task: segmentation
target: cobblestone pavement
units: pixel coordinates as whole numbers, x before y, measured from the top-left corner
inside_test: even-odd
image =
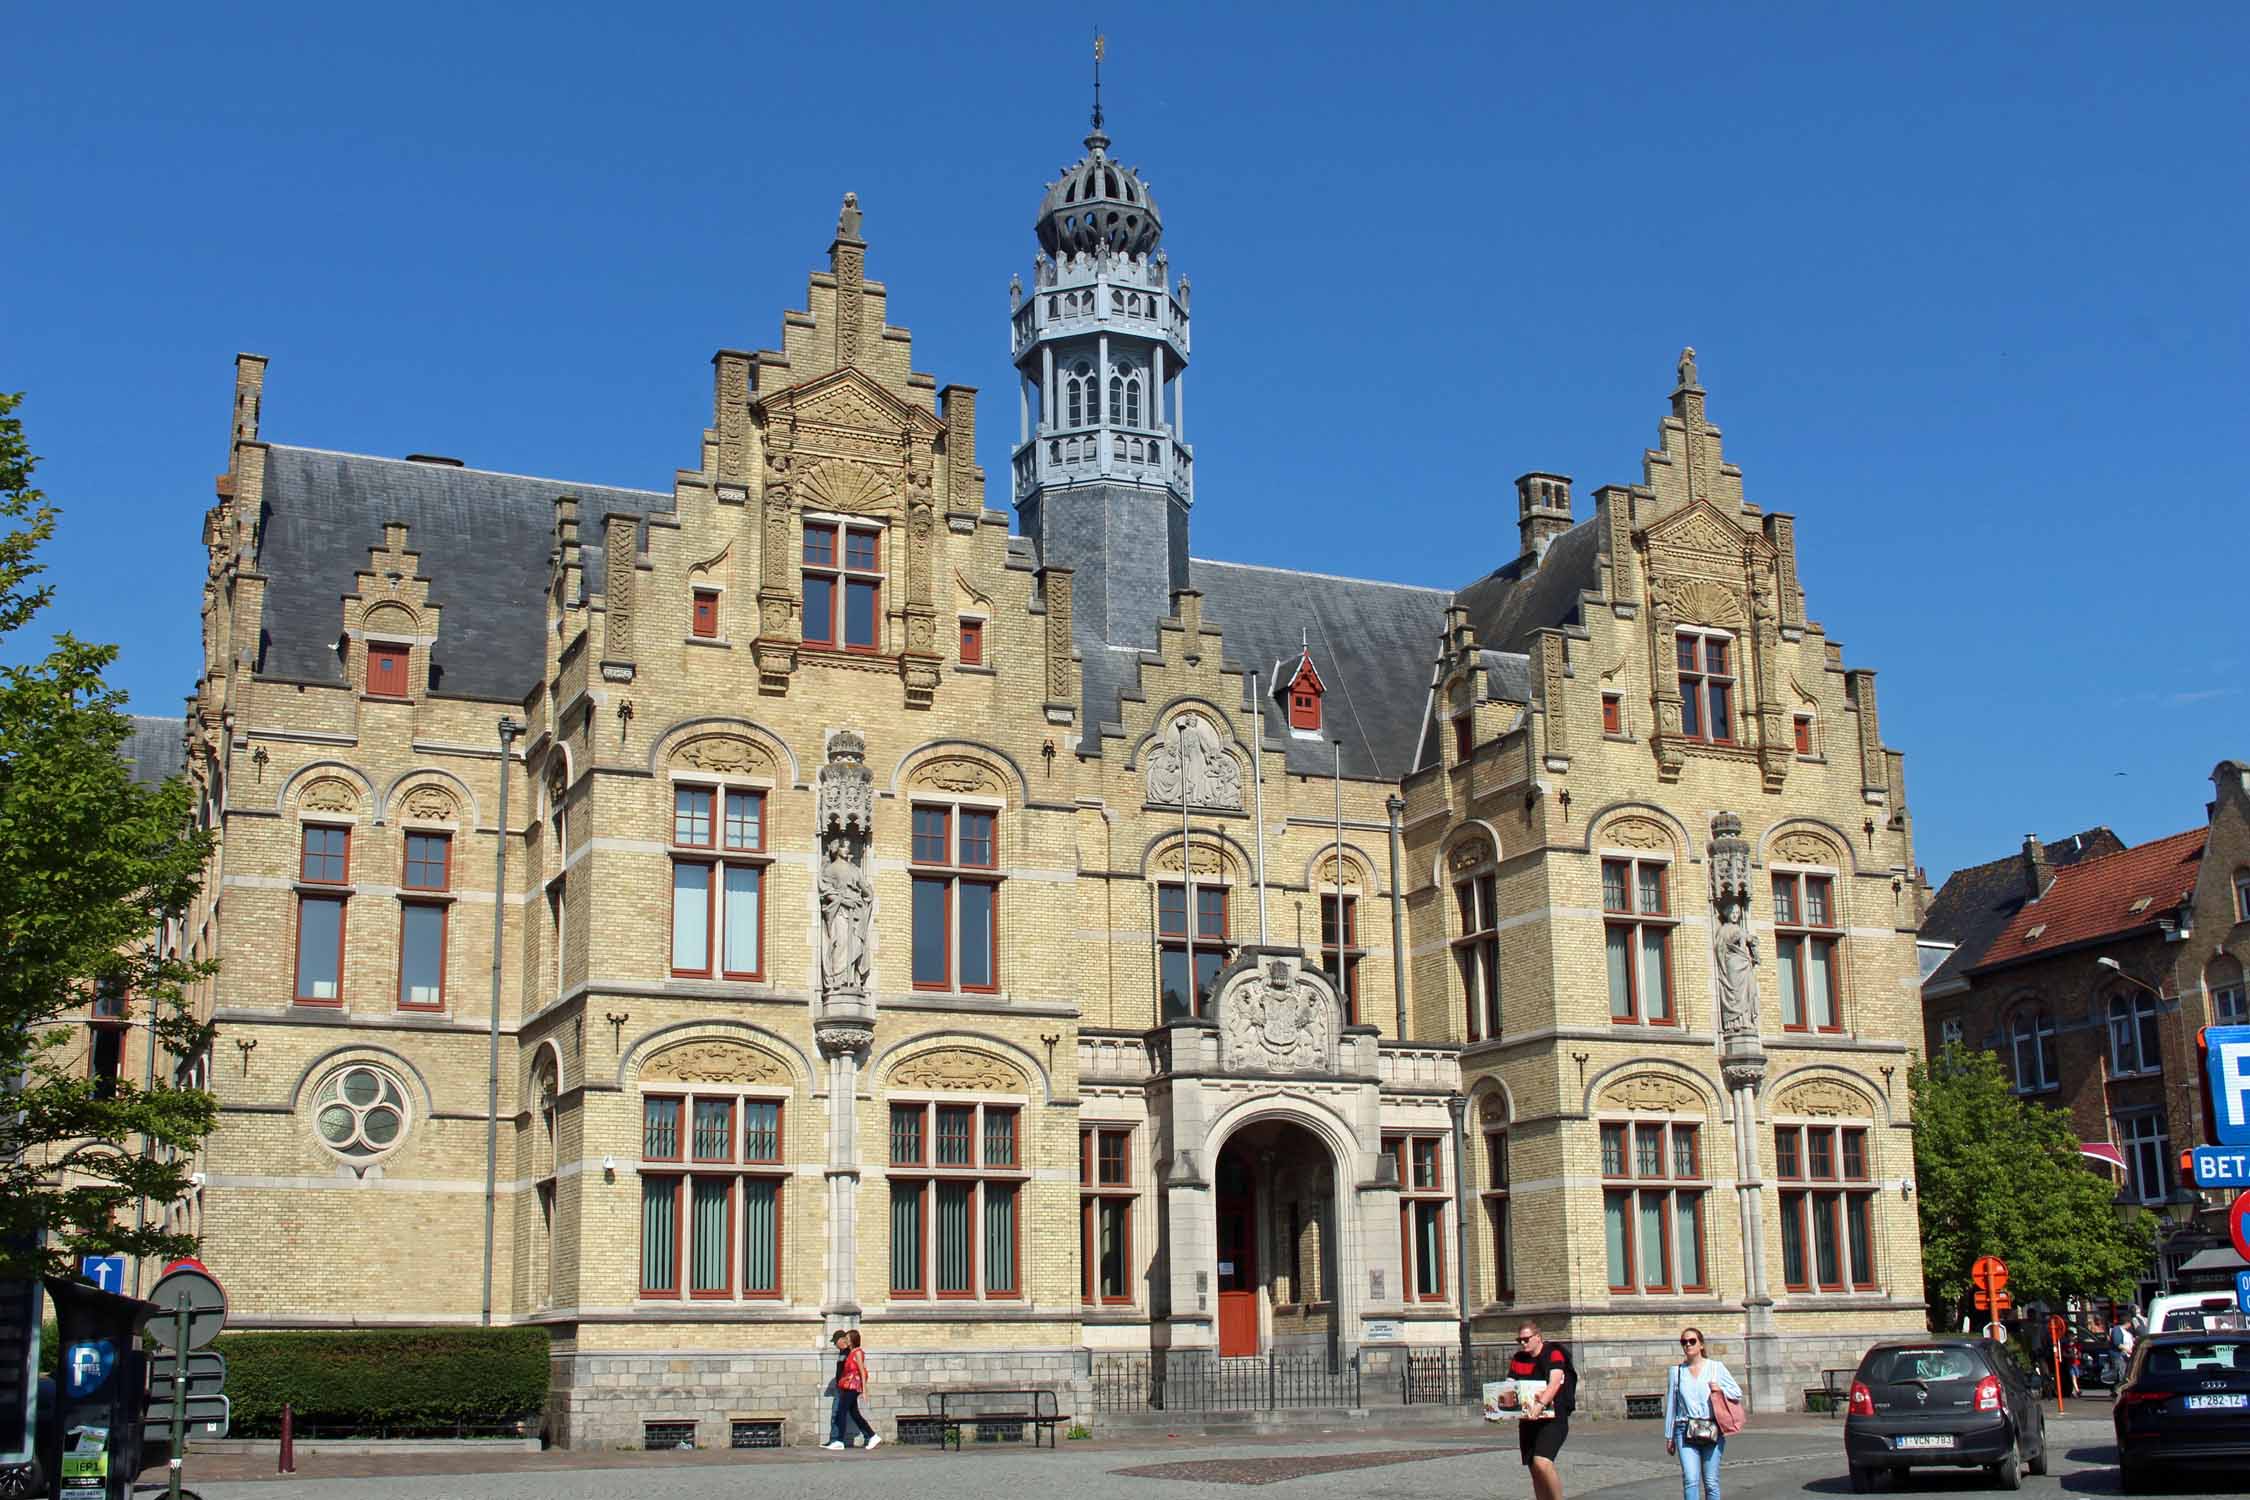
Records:
[[[190,1484],[205,1500],[586,1500],[620,1495],[662,1500],[732,1500],[748,1492],[764,1500],[833,1497],[855,1500],[984,1500],[1026,1492],[1148,1500],[1245,1500],[1240,1491],[1277,1483],[1314,1500],[1516,1500],[1530,1492],[1510,1434],[1476,1425],[1385,1434],[1375,1417],[1364,1428],[1271,1438],[1150,1437],[1069,1443],[1054,1451],[1012,1446],[951,1454],[887,1444],[871,1453],[798,1448],[750,1453],[548,1452],[307,1455],[295,1477],[273,1476],[271,1455],[193,1455]],[[1838,1423],[1818,1418],[1782,1417],[1761,1421],[1729,1443],[1723,1467],[1729,1500],[1848,1494]],[[1677,1495],[1680,1476],[1650,1423],[1587,1421],[1577,1423],[1563,1455],[1569,1500]],[[2074,1409],[2067,1419],[2048,1418],[2056,1472],[2023,1482],[2024,1493],[2038,1496],[2118,1493],[2106,1411]],[[1983,1491],[1983,1474],[1943,1471],[1911,1479],[1901,1493]]]

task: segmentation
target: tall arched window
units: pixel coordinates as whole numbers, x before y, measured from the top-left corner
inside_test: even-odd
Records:
[[[2111,997],[2108,1010],[2113,1071],[2121,1075],[2161,1071],[2162,1059],[2157,1006],[2153,996],[2136,993],[2130,995],[2120,994]]]
[[[1067,426],[1076,427],[1087,425],[1089,418],[1089,408],[1093,403],[1093,377],[1090,365],[1081,361],[1070,367],[1065,377],[1066,413]]]
[[[2235,870],[2232,876],[2236,908],[2235,916],[2238,922],[2250,922],[2250,867],[2242,867]]]
[[[1109,377],[1107,419],[1114,421],[1120,420],[1125,409],[1124,400],[1124,376],[1114,371]]]
[[[2017,1091],[2023,1093],[2037,1092],[2060,1087],[2055,1026],[2051,1014],[2042,1007],[2027,1005],[2017,1010],[2012,1027],[2013,1060]]]
[[[1137,371],[1131,371],[1126,377],[1124,384],[1123,424],[1130,427],[1142,426],[1141,409],[1141,380]]]

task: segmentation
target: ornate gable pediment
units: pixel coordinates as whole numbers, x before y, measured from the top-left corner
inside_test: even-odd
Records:
[[[1707,501],[1698,501],[1648,526],[1643,535],[1654,566],[1661,567],[1668,562],[1692,565],[1697,562],[1723,563],[1738,574],[1747,555],[1771,559],[1775,550],[1759,531],[1746,529],[1727,518]]]
[[[845,367],[783,389],[758,402],[758,409],[768,421],[783,420],[800,427],[819,426],[898,436],[911,430],[934,439],[944,428],[935,416],[899,399],[870,376],[855,367]]]

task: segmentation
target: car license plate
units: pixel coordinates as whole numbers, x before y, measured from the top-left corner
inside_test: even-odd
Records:
[[[1923,1434],[1919,1435],[1899,1435],[1894,1437],[1894,1450],[1925,1449],[1951,1449],[1955,1442],[1954,1436],[1949,1434]]]
[[[2185,1398],[2185,1406],[2190,1409],[2243,1409],[2250,1406],[2250,1395],[2230,1394],[2226,1395],[2192,1395]]]

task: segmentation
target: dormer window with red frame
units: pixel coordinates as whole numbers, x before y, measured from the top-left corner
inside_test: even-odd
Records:
[[[803,533],[803,642],[808,646],[871,653],[881,650],[882,528],[841,525],[835,522],[806,521]]]
[[[1322,729],[1322,700],[1326,688],[1307,651],[1301,654],[1300,659],[1284,690],[1289,724],[1293,730],[1317,733]]]
[[[369,696],[402,699],[410,697],[409,680],[410,646],[396,644],[369,644],[366,653],[366,692]]]

